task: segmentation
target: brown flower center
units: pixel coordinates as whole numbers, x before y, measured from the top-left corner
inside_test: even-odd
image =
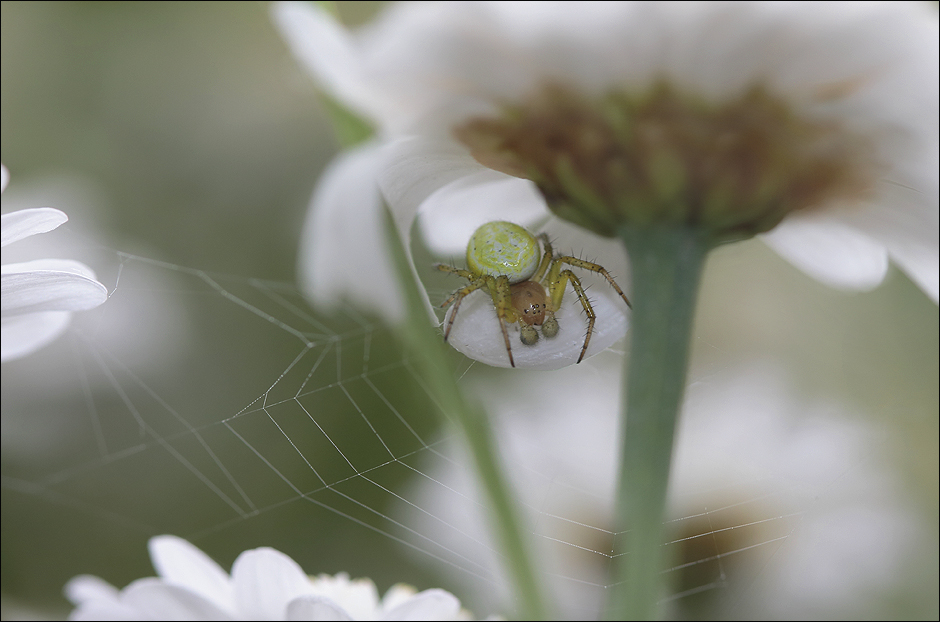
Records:
[[[681,224],[704,227],[724,238],[745,237],[771,229],[789,212],[821,206],[833,200],[854,200],[870,194],[877,173],[871,140],[844,130],[836,122],[802,119],[791,106],[758,87],[733,101],[712,105],[661,84],[641,96],[615,91],[598,100],[589,100],[561,87],[549,87],[520,105],[505,105],[501,117],[473,119],[454,129],[456,136],[482,165],[535,182],[551,208],[558,215],[605,236],[614,236],[620,225]]]

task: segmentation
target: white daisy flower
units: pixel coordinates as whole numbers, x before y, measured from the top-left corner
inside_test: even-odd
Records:
[[[358,236],[357,254],[372,253],[370,270],[337,276],[335,262],[300,260],[313,300],[326,305],[344,296],[398,321],[404,307],[385,288],[392,279],[381,236],[382,197],[372,191],[375,173],[405,241],[416,218],[431,250],[459,257],[476,226],[496,218],[538,228],[554,213],[602,236],[612,236],[621,221],[707,223],[723,241],[759,234],[774,250],[810,275],[835,287],[868,290],[883,281],[890,258],[933,299],[940,298],[938,280],[938,23],[935,9],[923,3],[618,2],[578,3],[451,2],[394,5],[369,26],[349,33],[322,10],[304,3],[278,3],[274,18],[293,50],[328,93],[375,124],[381,141],[362,148],[327,174],[313,205],[303,246],[323,256],[347,256],[350,232]],[[619,275],[624,275],[622,250],[595,235],[572,241],[548,228],[565,250],[584,251]],[[610,295],[599,283],[590,293],[597,297]],[[317,284],[329,278],[334,287],[318,289]]]
[[[235,560],[230,575],[198,548],[178,537],[165,535],[152,538],[149,543],[150,556],[159,577],[136,580],[120,591],[98,577],[84,575],[73,578],[65,587],[66,597],[77,606],[70,616],[70,620],[462,620],[471,618],[452,594],[440,589],[430,589],[418,593],[412,588],[401,584],[394,586],[380,599],[374,583],[368,579],[351,580],[346,573],[308,577],[296,562],[281,552],[266,547],[245,551]]]
[[[386,247],[384,224],[385,200],[376,183],[385,167],[389,139],[403,132],[414,109],[397,103],[370,87],[368,78],[349,80],[349,75],[364,71],[363,60],[347,32],[319,10],[302,4],[277,4],[273,16],[299,57],[328,59],[313,69],[332,95],[376,125],[378,138],[339,156],[324,174],[313,197],[301,240],[298,267],[301,288],[313,303],[329,309],[346,300],[398,324],[404,316],[404,305]],[[425,178],[429,185],[403,190],[420,196],[423,239],[434,253],[462,268],[470,235],[480,225],[493,220],[510,220],[537,232],[548,232],[557,253],[572,254],[604,266],[624,289],[628,287],[626,261],[619,245],[552,218],[535,188],[528,182],[481,168],[463,149],[456,148],[436,160],[441,169]],[[449,342],[467,355],[493,365],[510,366],[490,298],[481,292],[471,295],[463,305]],[[569,287],[559,317],[566,318],[577,328],[566,332],[570,339],[540,340],[535,347],[513,347],[516,367],[555,368],[574,363],[579,356],[586,326],[579,300]],[[598,353],[623,337],[627,326],[627,311],[616,293],[602,279],[597,284],[588,282],[590,299],[598,315],[587,356]],[[407,249],[418,203],[412,210],[391,203],[391,214]],[[447,296],[445,292],[429,302],[429,307],[440,305]],[[342,251],[343,269],[337,269],[336,257]],[[451,279],[454,290],[466,283]],[[411,155],[421,159],[421,151]]]
[[[95,274],[88,266],[78,261],[61,259],[42,259],[19,263],[5,263],[0,267],[2,299],[0,306],[2,345],[0,349],[0,361],[5,362],[26,356],[53,341],[67,329],[73,312],[91,309],[103,303],[108,297],[107,288],[95,279]],[[45,207],[19,210],[0,216],[0,246],[4,247],[30,236],[51,231],[68,220],[66,214],[54,208]],[[2,189],[6,188],[9,177],[7,169],[2,167]]]
[[[885,459],[888,450],[882,433],[839,405],[795,398],[776,367],[751,360],[690,388],[679,429],[670,481],[669,552],[675,566],[669,574],[674,589],[713,594],[706,617],[754,619],[835,619],[885,615],[892,598],[907,593],[905,582],[929,562],[915,552],[927,531],[905,490],[900,476]],[[480,397],[495,420],[503,456],[535,534],[542,571],[563,619],[602,619],[611,584],[611,554],[623,553],[624,539],[613,535],[618,433],[616,384],[619,370],[601,359],[615,355],[605,353],[587,365],[574,366],[549,374],[520,372],[510,386],[477,378],[467,391]],[[456,458],[435,462],[401,506],[403,520],[448,553],[440,571],[463,575],[467,565],[489,580],[465,583],[483,603],[511,596],[492,587],[503,586],[498,553],[489,536],[472,469],[457,447]],[[687,617],[689,610],[675,609],[665,617]],[[687,597],[672,602],[675,608],[689,602]]]

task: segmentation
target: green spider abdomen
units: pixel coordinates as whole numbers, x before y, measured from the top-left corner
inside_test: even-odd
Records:
[[[521,226],[506,221],[496,221],[484,224],[475,231],[469,242],[467,250],[467,264],[470,271],[481,275],[506,276],[511,284],[528,280],[538,269],[541,253],[539,242],[534,236]]]

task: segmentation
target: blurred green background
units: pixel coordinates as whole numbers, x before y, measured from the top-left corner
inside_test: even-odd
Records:
[[[69,213],[71,221],[50,244],[68,244],[66,255],[88,262],[110,290],[117,286],[106,322],[123,322],[131,345],[101,364],[74,335],[24,360],[3,366],[2,587],[6,613],[16,604],[29,604],[56,616],[68,611],[61,586],[76,573],[97,574],[119,586],[153,573],[145,547],[149,536],[167,532],[191,538],[228,568],[240,551],[265,544],[286,551],[312,573],[345,571],[374,578],[382,591],[402,580],[427,588],[440,582],[406,557],[398,543],[314,503],[294,503],[207,533],[238,516],[165,450],[154,450],[130,414],[129,403],[190,462],[199,458],[190,434],[133,379],[137,377],[197,429],[237,414],[264,393],[302,350],[297,340],[214,294],[200,277],[120,258],[114,250],[207,271],[238,298],[274,313],[285,311],[248,279],[293,283],[299,232],[316,179],[337,148],[313,84],[295,62],[271,24],[265,3],[3,2],[2,7],[2,158],[12,175],[3,210],[51,204]],[[406,371],[391,335],[359,316],[315,319],[295,315],[288,319],[310,336],[341,339],[346,357],[330,352],[310,386],[360,375],[366,350],[376,373],[370,379],[424,433],[432,432],[435,419]],[[339,388],[318,393],[306,402],[359,470],[369,467],[376,448],[360,439],[362,418]],[[211,426],[202,432],[207,443],[225,456],[233,477],[260,506],[294,495],[284,484],[251,473],[268,469],[247,451],[243,473],[232,466],[233,439]],[[266,456],[279,456],[278,437],[258,440],[257,420],[247,416],[232,426]],[[132,456],[111,462],[98,460],[88,404],[94,405],[109,453],[127,446]],[[339,490],[367,506],[387,510],[385,497],[354,481]],[[366,412],[380,403],[375,391],[351,379],[343,385]],[[335,454],[315,465],[326,479],[343,478],[349,469]],[[307,468],[275,464],[305,491],[316,487]],[[327,494],[329,505],[369,522],[370,513],[335,494]],[[351,21],[360,20],[376,6],[356,4],[343,10]],[[399,486],[405,475],[385,470],[377,479],[389,486]],[[74,324],[91,341],[103,328],[79,320]],[[222,481],[212,463],[193,466]],[[303,301],[290,290],[280,293],[308,312]]]
[[[253,408],[302,350],[299,341],[262,317],[224,299],[204,276],[266,313],[330,343],[310,385],[325,389],[304,402],[344,445],[357,471],[378,463],[382,453],[363,441],[361,412],[385,409],[384,395],[426,439],[434,439],[436,420],[391,334],[354,311],[338,317],[313,316],[294,291],[267,282],[293,284],[300,229],[316,178],[338,148],[314,86],[289,53],[270,22],[265,3],[187,2],[2,2],[2,157],[13,178],[4,198],[4,212],[24,193],[16,208],[51,204],[71,215],[62,237],[111,290],[119,283],[106,315],[133,335],[114,359],[92,346],[103,326],[78,323],[79,332],[25,360],[3,366],[2,586],[6,618],[26,605],[43,615],[62,615],[69,609],[60,588],[74,574],[94,573],[119,586],[152,573],[145,545],[149,536],[168,532],[190,538],[227,568],[241,550],[268,544],[287,552],[310,573],[345,571],[374,579],[381,591],[398,582],[461,591],[393,539],[368,527],[389,528],[364,506],[387,512],[394,498],[354,478],[310,502],[294,500],[251,517],[241,517],[170,455],[172,449],[196,461],[195,430],[228,458],[244,452],[243,471],[231,474],[261,505],[296,496],[218,423]],[[891,458],[934,539],[923,544],[936,561],[938,509],[938,308],[897,270],[876,291],[859,295],[828,289],[789,266],[756,240],[719,250],[708,267],[697,328],[692,377],[755,357],[773,357],[787,369],[790,379],[805,395],[842,401],[884,431]],[[896,604],[897,617],[936,615],[937,563],[922,568],[923,585],[912,585],[911,601]],[[265,423],[245,416],[231,425],[270,460],[290,452],[279,435],[252,428]],[[100,440],[89,425],[88,405],[94,403],[109,451],[128,447],[129,459],[100,461]],[[347,468],[324,446],[310,445],[325,478],[342,480]],[[153,411],[147,423],[172,447],[155,447],[129,413],[128,402]],[[317,487],[309,468],[287,460],[275,466],[304,491]],[[347,23],[356,24],[376,10],[376,3],[338,3]],[[401,487],[410,476],[408,469],[379,469],[382,486]],[[271,402],[290,398],[304,379],[290,378],[266,395]],[[398,429],[383,435],[406,454],[414,440]],[[171,403],[191,427],[176,421],[151,393]],[[115,250],[169,263],[170,267],[122,257]],[[512,372],[474,369],[475,373],[505,378]],[[366,364],[375,389],[359,379]],[[222,491],[237,503],[237,490]]]

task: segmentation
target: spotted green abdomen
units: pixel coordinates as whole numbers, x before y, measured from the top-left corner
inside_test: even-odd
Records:
[[[518,283],[529,279],[537,270],[541,257],[539,241],[523,227],[504,221],[495,221],[481,225],[470,238],[467,251],[467,261],[468,269],[476,274],[508,277],[510,283]]]

